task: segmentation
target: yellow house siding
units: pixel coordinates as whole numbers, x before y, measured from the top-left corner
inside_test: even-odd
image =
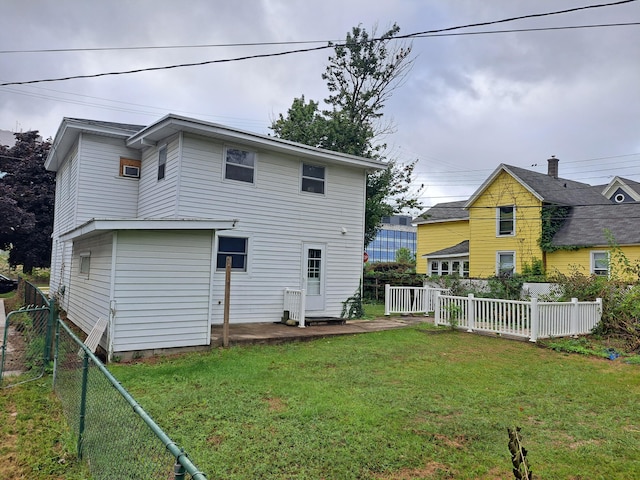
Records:
[[[496,274],[496,256],[499,251],[515,251],[515,267],[516,273],[521,273],[525,264],[530,264],[534,258],[542,259],[542,253],[538,243],[541,231],[541,212],[542,202],[504,170],[496,178],[474,202],[469,208],[470,272],[470,277],[488,277]],[[497,236],[497,213],[496,209],[501,206],[515,206],[515,234],[511,236]]]
[[[460,221],[456,221],[422,224],[417,225],[417,236],[416,273],[427,274],[427,261],[423,256],[424,254],[436,251],[456,245],[461,242],[469,239],[469,222],[465,220]]]
[[[553,252],[547,254],[547,271],[549,274],[558,273],[569,275],[574,271],[588,275],[591,273],[591,251],[611,251],[611,247],[607,246],[595,246],[573,251],[567,251],[561,250]],[[621,246],[620,249],[629,262],[633,265],[640,261],[640,246],[634,245],[632,246]],[[625,278],[621,275],[614,254],[610,267],[615,275]]]

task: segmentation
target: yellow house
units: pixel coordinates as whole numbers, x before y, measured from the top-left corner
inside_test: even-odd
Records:
[[[417,273],[440,276],[456,274],[465,277],[484,278],[502,274],[512,275],[541,264],[548,273],[556,271],[567,274],[576,268],[588,274],[609,275],[614,265],[611,259],[614,244],[618,245],[627,259],[633,263],[640,260],[640,229],[637,225],[640,218],[640,183],[616,177],[607,185],[594,186],[558,177],[558,159],[552,157],[548,162],[548,173],[544,174],[509,165],[501,164],[467,201],[440,203],[429,209],[412,222],[417,225]]]

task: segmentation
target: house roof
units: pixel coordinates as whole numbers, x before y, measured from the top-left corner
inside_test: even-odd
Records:
[[[138,131],[127,140],[127,146],[134,148],[144,148],[164,139],[171,135],[182,131],[217,139],[226,142],[244,145],[257,149],[262,149],[314,160],[320,160],[326,163],[334,163],[362,168],[369,170],[378,170],[386,168],[386,163],[381,161],[318,148],[266,135],[258,134],[192,118],[169,114],[156,122]]]
[[[469,239],[461,242],[456,245],[449,247],[436,251],[422,255],[422,257],[435,258],[442,257],[446,257],[469,256]]]
[[[464,200],[462,201],[448,202],[438,203],[417,217],[412,222],[413,224],[436,223],[440,222],[458,220],[469,220],[469,211],[464,208],[464,206],[468,201]]]
[[[601,189],[584,183],[562,178],[555,178],[547,174],[532,171],[519,167],[501,164],[474,193],[465,204],[466,209],[472,205],[476,200],[503,171],[509,174],[542,202],[561,205],[604,204],[609,202],[601,193]]]
[[[64,118],[56,134],[53,145],[45,162],[45,169],[56,172],[69,151],[75,143],[79,135],[83,132],[126,139],[127,147],[140,150],[150,146],[174,134],[182,131],[217,139],[221,141],[287,154],[306,159],[351,166],[373,171],[386,168],[386,163],[379,160],[355,156],[318,148],[265,135],[258,134],[196,119],[170,114],[148,126],[72,118]]]
[[[602,195],[610,199],[619,188],[628,193],[628,195],[636,201],[640,201],[640,183],[632,180],[617,176],[612,179],[608,185],[603,185],[600,189]]]
[[[640,244],[640,229],[638,225],[640,218],[640,203],[634,203],[616,204],[608,203],[600,205],[576,206],[572,208],[572,212],[563,225],[553,237],[552,244],[559,246],[605,246],[610,243],[605,232],[610,231],[616,244],[623,245]]]
[[[126,139],[144,127],[140,125],[71,118],[65,117],[62,122],[54,138],[53,144],[45,161],[45,169],[52,171],[57,171],[69,151],[75,143],[79,135],[84,132],[106,136]]]

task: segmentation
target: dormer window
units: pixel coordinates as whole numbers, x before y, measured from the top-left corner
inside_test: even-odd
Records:
[[[497,208],[497,236],[511,236],[515,235],[515,206],[502,206]]]
[[[622,203],[625,201],[625,197],[624,194],[620,193],[617,193],[614,197],[614,201],[617,203]]]

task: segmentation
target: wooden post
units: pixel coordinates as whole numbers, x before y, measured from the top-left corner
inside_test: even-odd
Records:
[[[231,273],[232,259],[231,255],[226,257],[225,276],[224,303],[223,331],[223,347],[228,349],[229,343],[229,322],[230,300],[230,293]]]

